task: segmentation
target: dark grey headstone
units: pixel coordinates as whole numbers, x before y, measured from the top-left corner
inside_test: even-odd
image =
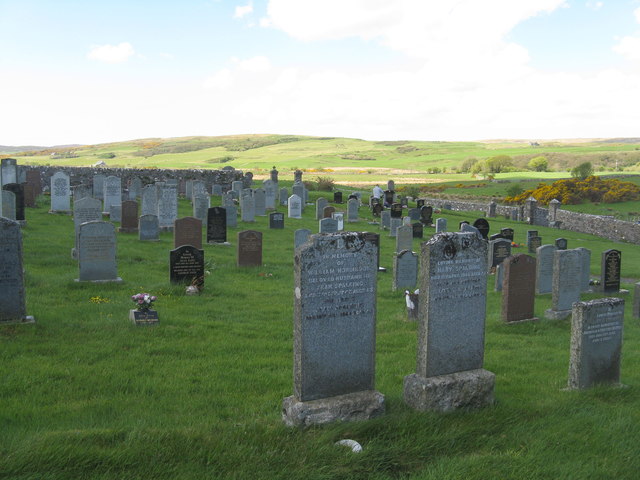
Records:
[[[399,226],[396,231],[396,254],[404,250],[412,251],[413,241],[413,228],[410,226]]]
[[[253,197],[255,213],[255,216],[266,216],[266,195],[264,189],[259,188],[254,191]]]
[[[507,239],[513,242],[514,238],[514,230],[511,228],[506,227],[508,228],[501,228],[500,235],[501,233],[502,237]]]
[[[164,185],[158,188],[158,209],[157,213],[159,221],[160,228],[166,230],[172,230],[174,222],[177,218],[178,214],[177,191],[175,187],[168,185]]]
[[[336,220],[332,218],[324,218],[319,221],[319,233],[336,233],[338,230],[338,225]]]
[[[255,202],[253,197],[249,195],[246,195],[241,197],[240,203],[241,207],[241,220],[244,222],[255,222]]]
[[[325,197],[321,197],[316,200],[316,220],[320,220],[323,218],[327,218],[323,215],[323,211],[326,206],[328,206],[328,201]]]
[[[335,191],[334,194],[333,203],[342,204],[343,202],[343,193],[340,191]]]
[[[226,224],[227,228],[237,228],[237,218],[238,220],[237,207],[233,204],[224,206],[226,210]]]
[[[413,252],[409,250],[404,250],[394,256],[393,269],[392,290],[395,291],[401,289],[414,289],[417,283],[418,267],[418,256]]]
[[[110,212],[111,205],[121,205],[122,201],[121,189],[121,180],[119,177],[111,176],[106,177],[104,182],[103,199],[103,206],[104,212]]]
[[[554,254],[557,250],[556,246],[548,244],[541,246],[536,249],[536,294],[542,294],[551,293],[552,291],[553,270]]]
[[[437,219],[436,220],[436,233],[443,233],[447,231],[447,219],[445,218],[439,218]]]
[[[579,247],[574,250],[579,251],[581,262],[581,291],[585,292],[590,290],[590,277],[591,255],[591,251],[583,247]]]
[[[111,222],[116,222],[120,223],[121,221],[121,215],[122,211],[121,209],[121,205],[119,204],[117,205],[113,204],[111,205],[110,205],[108,213],[109,213],[109,218]]]
[[[389,210],[385,210],[381,212],[381,225],[383,229],[390,229],[391,225],[391,218]]]
[[[571,347],[568,384],[568,389],[584,389],[600,384],[619,385],[622,343],[624,308],[624,300],[619,298],[604,298],[590,301],[574,303],[572,310]]]
[[[546,317],[552,319],[560,319],[568,317],[571,313],[572,304],[580,300],[581,284],[581,255],[579,251],[571,250],[555,250],[554,255],[552,289],[552,308],[544,313]]]
[[[419,221],[421,217],[421,214],[420,209],[416,208],[410,208],[408,211],[408,215],[411,219],[414,222]]]
[[[398,203],[393,203],[390,208],[390,212],[391,218],[402,218],[403,214],[403,209],[402,204]]]
[[[22,234],[20,224],[9,219],[0,217],[0,324],[11,323],[34,322],[33,317],[26,316],[26,304],[25,299],[22,240]]]
[[[158,215],[158,188],[155,184],[151,184],[145,186],[142,191],[141,215]]]
[[[568,246],[568,242],[566,238],[557,238],[555,241],[555,245],[558,250],[566,250]]]
[[[350,198],[347,203],[347,222],[354,222],[358,221],[358,216],[359,200],[354,198]]]
[[[485,240],[488,239],[488,234],[490,230],[490,226],[488,221],[483,218],[479,218],[474,221],[473,225],[480,233]]]
[[[504,239],[497,239],[489,242],[489,258],[488,265],[490,269],[494,269],[497,265],[502,263],[505,259],[511,256],[511,241]]]
[[[527,238],[528,242],[527,244],[528,246],[528,253],[535,253],[538,247],[542,246],[542,238],[539,236],[532,236]]]
[[[420,209],[420,220],[423,224],[427,225],[431,225],[433,221],[432,214],[433,216],[433,207],[428,205],[426,206],[422,206]]]
[[[294,233],[294,248],[296,248],[306,242],[311,234],[311,231],[308,229],[297,229]]]
[[[606,251],[602,252],[601,259],[601,288],[604,293],[618,293],[620,289],[621,256],[622,251],[611,249]]]
[[[190,245],[184,245],[170,251],[170,282],[174,284],[182,284],[193,285],[201,289],[204,285],[204,250],[198,249]]]
[[[25,203],[24,186],[20,184],[14,183],[7,183],[1,188],[4,190],[13,192],[15,196],[15,221],[22,222],[26,220],[25,213]]]
[[[269,228],[272,229],[284,229],[285,223],[285,218],[284,213],[278,212],[273,212],[269,214]]]
[[[159,223],[157,215],[151,215],[147,214],[139,217],[138,225],[139,233],[139,240],[144,241],[155,241],[159,240]]]
[[[422,239],[424,235],[424,228],[422,223],[421,222],[417,222],[412,224],[412,234],[413,238],[418,238]]]
[[[79,267],[79,281],[113,281],[118,282],[122,280],[117,275],[116,252],[116,241],[115,228],[112,223],[100,221],[90,221],[80,225],[78,235],[78,243],[77,252]]]
[[[104,194],[104,187],[105,175],[101,174],[97,174],[93,176],[92,185],[93,197],[101,201],[102,202]]]
[[[221,207],[213,207],[208,209],[207,231],[207,235],[206,239],[207,243],[227,243],[227,213],[225,208]]]

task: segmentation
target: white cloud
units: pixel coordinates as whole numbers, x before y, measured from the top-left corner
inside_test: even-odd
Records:
[[[625,36],[613,47],[613,51],[625,57],[630,60],[635,61],[640,60],[640,37],[636,36]]]
[[[121,63],[126,61],[135,54],[135,52],[131,44],[127,42],[123,42],[117,45],[104,44],[106,45],[93,46],[87,56],[88,59],[109,63]]]
[[[603,7],[604,3],[601,1],[599,1],[590,0],[586,2],[587,9],[588,8],[595,11],[599,10]]]
[[[254,73],[267,71],[272,67],[268,58],[264,56],[257,56],[244,60],[233,58],[232,60],[240,69],[245,71]]]
[[[235,9],[234,14],[234,18],[240,19],[252,13],[253,13],[253,6],[252,2],[250,2],[246,5],[242,6],[236,6]]]
[[[202,86],[206,89],[210,89],[225,90],[233,85],[233,73],[227,68],[220,70],[211,76],[205,79]]]
[[[634,11],[634,15],[635,17],[637,22],[640,23],[640,8],[638,8]]]

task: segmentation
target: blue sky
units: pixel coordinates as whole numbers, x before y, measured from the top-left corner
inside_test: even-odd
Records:
[[[500,138],[529,139],[640,136],[640,0],[393,0],[284,0],[82,1],[0,0],[0,145],[95,143],[150,137],[268,133],[355,137],[364,139],[467,140]]]

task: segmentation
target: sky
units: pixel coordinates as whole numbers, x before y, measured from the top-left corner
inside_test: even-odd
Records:
[[[368,140],[457,140],[640,137],[640,0],[108,0],[0,0],[0,145],[34,145],[93,144],[142,138],[261,133],[350,137]]]

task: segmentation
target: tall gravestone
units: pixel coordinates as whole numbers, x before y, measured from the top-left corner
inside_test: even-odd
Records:
[[[321,197],[316,200],[316,220],[321,220],[322,218],[326,218],[324,215],[324,208],[328,206],[328,201],[325,197]]]
[[[170,282],[173,284],[186,284],[195,286],[201,289],[204,287],[204,250],[199,249],[191,245],[183,245],[170,251]]]
[[[0,216],[2,216],[13,221],[16,221],[16,197],[14,193],[10,191],[6,190],[0,190],[0,198],[2,198]]]
[[[247,230],[238,233],[237,246],[237,266],[241,267],[262,266],[262,232],[251,230]]]
[[[420,221],[425,225],[429,226],[432,224],[433,220],[433,207],[428,205],[426,206],[422,206],[420,209]]]
[[[237,219],[238,221],[237,207],[233,204],[225,206],[226,212],[226,222],[227,228],[237,228]]]
[[[116,238],[114,225],[108,222],[100,221],[89,221],[80,225],[78,236],[78,251],[79,277],[76,281],[107,282],[121,282],[122,280],[118,275],[117,271],[116,254]]]
[[[136,200],[127,200],[122,202],[121,209],[121,225],[118,232],[125,233],[138,233],[138,204]]]
[[[416,222],[411,225],[412,229],[412,234],[413,238],[417,238],[422,239],[424,235],[424,227],[422,223],[420,222]]]
[[[140,178],[136,176],[137,177],[133,177],[129,180],[128,195],[128,200],[136,200],[141,197],[142,189],[142,182]]]
[[[95,174],[93,177],[92,183],[93,197],[102,201],[104,194],[104,187],[105,175],[101,174]]]
[[[437,219],[436,220],[436,233],[442,233],[447,231],[447,219],[445,218],[439,218]]]
[[[226,209],[222,207],[213,207],[208,209],[207,232],[207,243],[222,244],[227,244],[227,220]]]
[[[244,222],[255,222],[255,201],[253,196],[249,195],[241,196],[241,220]]]
[[[294,261],[294,356],[293,395],[283,400],[282,419],[289,426],[302,426],[339,421],[364,420],[384,414],[384,396],[375,390],[376,271],[376,247],[361,233],[348,232],[325,235],[316,235],[296,249]]]
[[[266,216],[266,197],[264,189],[256,189],[253,196],[255,212],[255,216]]]
[[[417,365],[416,373],[406,376],[404,382],[404,400],[413,409],[445,411],[466,407],[476,408],[493,403],[495,374],[483,369],[485,312],[486,308],[487,244],[480,236],[470,233],[441,233],[422,245],[419,288],[420,292]]]
[[[26,223],[25,210],[25,205],[24,186],[20,184],[14,183],[7,183],[1,188],[4,190],[13,192],[15,196],[15,220],[22,224]]]
[[[581,257],[580,252],[573,250],[556,250],[554,253],[552,285],[552,308],[545,311],[545,317],[553,320],[563,319],[571,315],[572,304],[580,300],[581,284]]]
[[[488,265],[490,272],[494,272],[496,267],[500,264],[507,258],[511,255],[511,242],[505,239],[497,239],[489,241],[489,254]]]
[[[588,249],[583,247],[579,247],[574,250],[579,252],[580,256],[581,266],[581,278],[580,283],[582,292],[591,291],[590,281],[591,251]]]
[[[103,206],[104,212],[110,212],[111,205],[121,205],[122,201],[121,188],[121,178],[114,176],[107,176],[104,182],[103,201]]]
[[[413,241],[413,228],[410,226],[401,226],[397,228],[396,235],[396,253],[399,253],[404,250],[412,251]]]
[[[585,302],[577,302],[573,304],[572,313],[570,359],[568,385],[568,389],[584,389],[599,385],[620,386],[620,372],[624,310],[624,300],[619,298],[604,298]]]
[[[0,161],[0,187],[6,184],[14,183],[18,183],[18,177],[17,160],[12,158],[5,158]]]
[[[391,225],[391,219],[390,212],[387,210],[383,210],[380,215],[381,221],[381,227],[384,229],[390,229]]]
[[[602,252],[601,259],[601,288],[604,293],[618,293],[620,289],[621,261],[621,253],[619,250],[611,249]]]
[[[418,269],[418,256],[413,252],[409,250],[401,250],[398,254],[394,255],[393,266],[392,290],[414,289],[417,283]]]
[[[75,235],[75,246],[72,250],[72,258],[77,259],[78,239],[78,235],[80,230],[80,226],[85,222],[100,221],[102,220],[102,203],[100,200],[90,197],[85,197],[74,202],[73,216]]]
[[[157,215],[145,214],[147,215],[141,215],[138,220],[139,240],[144,241],[159,241],[159,223]]]
[[[300,196],[294,194],[294,195],[290,196],[288,200],[288,217],[298,219],[302,218],[302,200]]]
[[[21,228],[18,222],[9,219],[0,217],[0,325],[12,323],[31,323],[35,321],[33,317],[26,314],[26,307],[24,281],[22,235]]]
[[[202,222],[198,219],[194,217],[184,217],[179,219],[175,220],[173,229],[174,237],[174,248],[177,248],[183,245],[190,245],[198,249],[202,249]]]
[[[171,231],[178,214],[177,190],[174,186],[168,185],[161,185],[158,189],[158,209],[157,214],[158,216],[160,229],[166,231]]]
[[[536,249],[536,294],[544,294],[551,293],[552,291],[553,267],[554,255],[557,250],[555,245],[547,244],[549,245],[542,245]]]
[[[279,202],[281,206],[286,206],[289,198],[288,190],[285,186],[279,190]]]
[[[145,186],[142,190],[141,199],[142,197],[141,208],[141,215],[158,215],[158,186],[154,184],[150,184]]]
[[[278,188],[277,182],[270,179],[268,179],[263,182],[263,187],[265,194],[265,206],[267,210],[272,210],[276,208],[276,202],[277,186]]]
[[[502,302],[502,308],[501,310],[502,320],[506,323],[533,321],[539,320],[534,316],[535,293],[536,261],[533,257],[523,254],[517,254],[504,260],[503,265],[504,270],[503,275]]]
[[[358,215],[359,201],[356,199],[351,198],[347,202],[347,222],[357,222],[358,220]]]
[[[207,218],[208,210],[210,206],[210,197],[207,195],[203,195],[199,194],[193,196],[193,217],[200,219],[202,223],[206,228],[207,222]]]
[[[66,213],[70,213],[70,180],[68,175],[63,172],[56,172],[51,178],[50,192],[51,196],[51,207],[50,211],[53,213],[59,212]]]
[[[299,247],[301,245],[306,242],[311,234],[311,231],[308,229],[297,229],[294,233],[294,249]]]
[[[111,222],[116,222],[120,223],[121,221],[122,208],[120,204],[116,205],[111,204],[113,205],[110,205],[108,214]]]

